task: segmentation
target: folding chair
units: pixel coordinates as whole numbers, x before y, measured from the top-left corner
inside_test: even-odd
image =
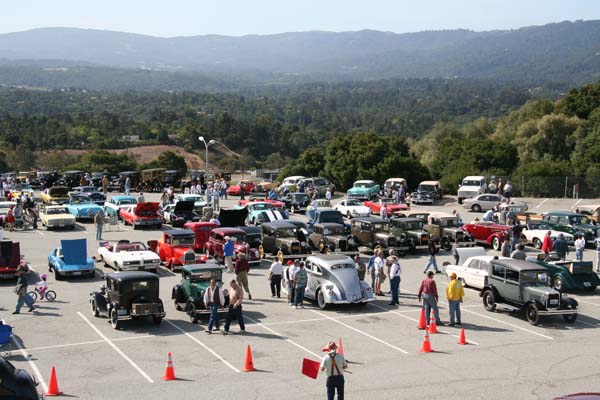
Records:
[[[7,345],[10,344],[10,339],[12,335],[12,327],[3,323],[0,327],[0,349],[1,349]],[[1,353],[3,357],[7,357],[9,352],[5,351]]]

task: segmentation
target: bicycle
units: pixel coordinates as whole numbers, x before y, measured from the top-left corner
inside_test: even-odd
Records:
[[[52,290],[43,290],[40,288],[36,287],[34,291],[32,291],[28,292],[28,295],[32,298],[33,302],[36,302],[39,295],[41,301],[45,299],[50,302],[51,302],[55,301],[56,297],[56,292]]]

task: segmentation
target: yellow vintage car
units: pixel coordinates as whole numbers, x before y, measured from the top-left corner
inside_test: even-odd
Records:
[[[75,218],[69,211],[68,207],[60,205],[47,205],[42,207],[39,213],[40,220],[43,226],[44,226],[48,229],[64,228],[73,229],[75,228],[76,222]]]
[[[576,212],[585,215],[591,220],[595,222],[596,224],[600,223],[600,204],[597,204],[593,205],[580,205],[576,208]]]
[[[69,202],[69,198],[68,191],[69,193],[69,188],[65,186],[54,186],[43,191],[40,196],[41,199],[44,204],[63,204]]]

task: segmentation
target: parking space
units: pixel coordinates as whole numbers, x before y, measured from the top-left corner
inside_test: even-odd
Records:
[[[90,311],[89,294],[101,284],[103,274],[112,271],[97,262],[95,278],[57,281],[50,275],[50,287],[58,293],[54,303],[39,302],[35,313],[10,314],[16,302],[12,282],[0,282],[1,315],[6,322],[14,326],[16,339],[23,351],[14,343],[7,347],[11,361],[47,382],[51,367],[56,366],[61,389],[69,396],[93,399],[149,399],[180,398],[220,396],[227,387],[228,398],[316,398],[324,395],[324,378],[312,381],[299,373],[303,357],[318,360],[323,354],[320,349],[331,340],[342,340],[352,374],[347,376],[347,397],[356,399],[375,396],[379,398],[428,398],[469,391],[476,398],[500,399],[510,391],[512,397],[522,399],[550,398],[563,393],[593,390],[594,384],[572,370],[595,370],[600,340],[600,293],[573,294],[580,304],[580,314],[576,323],[569,325],[559,316],[543,318],[538,326],[531,326],[523,316],[502,307],[492,313],[484,310],[478,291],[467,288],[462,310],[468,346],[456,344],[461,331],[458,327],[439,326],[440,333],[430,336],[434,354],[420,354],[424,332],[417,329],[421,307],[416,296],[426,259],[425,251],[402,259],[401,301],[398,307],[388,307],[389,298],[381,297],[363,307],[334,307],[323,310],[308,302],[305,309],[293,309],[285,300],[271,297],[267,279],[268,271],[264,267],[253,269],[249,277],[253,300],[244,302],[247,333],[238,333],[237,324],[232,326],[230,335],[206,334],[206,320],[193,325],[185,313],[176,310],[171,300],[171,290],[181,277],[163,268],[159,271],[161,295],[168,315],[159,326],[145,320],[125,322],[121,330],[114,330],[105,318],[95,318]],[[38,274],[47,270],[47,253],[64,238],[88,238],[88,255],[96,255],[95,231],[92,224],[79,224],[75,231],[12,232],[7,237],[21,242],[21,250]],[[145,242],[159,237],[160,232],[122,228],[102,234],[106,240],[130,239]],[[536,199],[533,210],[569,209],[576,201]],[[444,293],[448,280],[443,273],[435,276],[440,294],[440,312],[443,322],[449,319]],[[172,355],[178,382],[166,382],[162,380],[169,351]],[[242,373],[247,345],[252,347],[253,360],[258,372]],[[437,264],[452,260],[449,252],[440,252]],[[453,210],[458,204],[450,202],[435,209]],[[458,208],[465,221],[477,215]],[[235,275],[225,273],[223,279],[226,284]],[[593,259],[592,251],[585,251],[585,259]],[[389,290],[389,283],[385,282],[382,289]]]

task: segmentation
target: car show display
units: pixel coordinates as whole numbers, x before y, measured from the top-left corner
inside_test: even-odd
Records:
[[[63,239],[60,246],[51,251],[48,256],[48,268],[50,272],[54,272],[56,281],[65,278],[79,276],[95,277],[95,259],[87,256],[87,239],[75,239],[69,240]]]
[[[120,271],[144,271],[157,272],[160,263],[160,259],[158,255],[150,250],[141,242],[131,242],[125,239],[114,242],[101,241],[98,250],[97,262],[102,262],[108,267]]]
[[[40,208],[39,215],[41,224],[48,230],[62,228],[74,229],[76,225],[76,219],[74,215],[70,213],[68,207],[61,205],[44,205]]]
[[[144,203],[140,203],[123,208],[120,208],[120,216],[124,225],[131,225],[134,229],[152,227],[156,229],[160,229],[163,223],[163,219],[161,215],[159,215],[160,206],[158,202],[146,202]]]

